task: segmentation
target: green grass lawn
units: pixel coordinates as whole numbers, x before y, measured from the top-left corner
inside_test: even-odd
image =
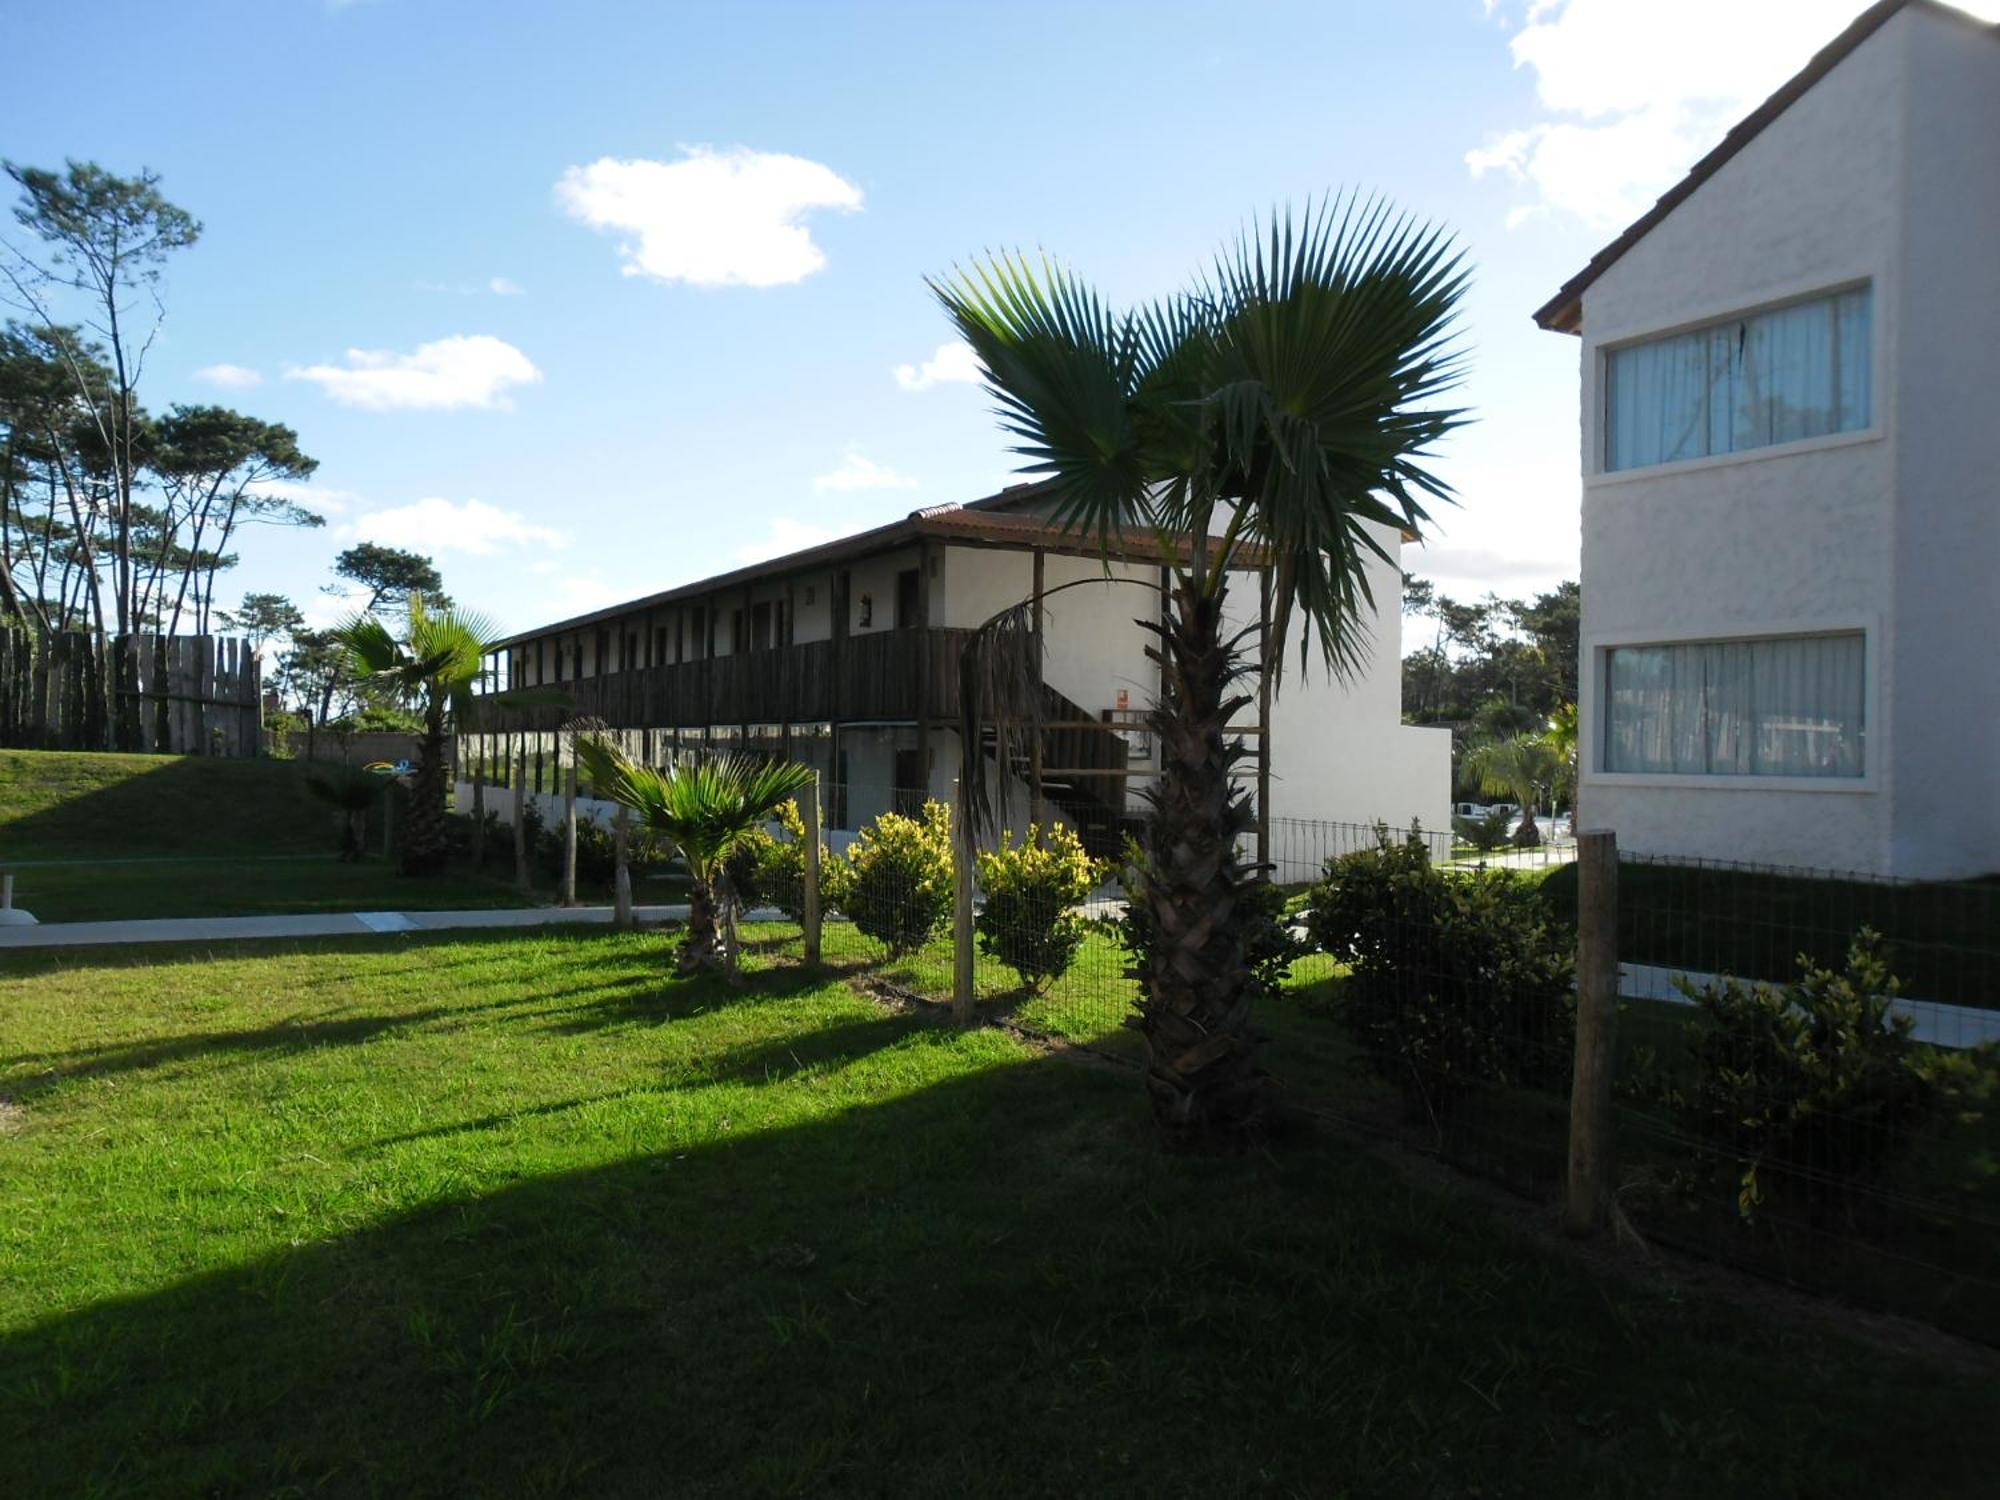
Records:
[[[764,969],[743,989],[665,979],[659,937],[573,933],[355,939],[286,946],[8,956],[0,974],[0,1446],[9,1494],[655,1494],[1968,1495],[1986,1493],[2000,1450],[1988,1379],[1935,1369],[1670,1290],[1600,1278],[1325,1135],[1237,1159],[1169,1159],[1154,1150],[1134,1076],[1041,1055],[1001,1030],[951,1031],[792,969]]]
[[[15,902],[44,922],[282,914],[381,909],[487,908],[525,904],[494,865],[482,876],[461,863],[442,879],[406,880],[378,853],[354,864],[338,861],[336,817],[306,790],[307,762],[60,752],[0,751],[0,870],[15,874]]]

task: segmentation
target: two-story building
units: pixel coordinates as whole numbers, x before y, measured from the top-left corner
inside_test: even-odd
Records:
[[[1931,878],[1966,877],[2000,868],[2000,31],[1935,0],[1882,0],[1863,14],[1535,314],[1541,327],[1578,336],[1581,356],[1583,500],[1580,815],[1634,851]]]
[[[1042,735],[1003,767],[988,755],[987,774],[1008,776],[1017,827],[1036,806],[1107,848],[1140,809],[1139,792],[1159,767],[1142,720],[1159,684],[1142,619],[1158,616],[1162,560],[1146,536],[1114,536],[1108,563],[1095,537],[1062,530],[1046,517],[1032,485],[966,504],[931,507],[854,536],[523,632],[497,646],[494,685],[562,687],[575,709],[622,732],[631,753],[656,760],[675,747],[745,748],[813,763],[825,778],[830,829],[854,830],[882,811],[950,794],[959,771],[960,661],[967,635],[1004,609],[1029,602],[1041,621]],[[1370,585],[1382,608],[1371,629],[1366,668],[1339,684],[1298,670],[1295,652],[1272,693],[1253,681],[1239,728],[1258,751],[1243,773],[1257,783],[1263,817],[1448,828],[1450,735],[1400,723],[1400,570],[1376,559]],[[494,720],[461,748],[461,766],[500,766],[528,751],[531,786],[544,797],[556,791],[551,715]],[[1231,614],[1249,626],[1261,619],[1262,579],[1254,566],[1231,582]],[[1392,559],[1400,539],[1383,538]]]

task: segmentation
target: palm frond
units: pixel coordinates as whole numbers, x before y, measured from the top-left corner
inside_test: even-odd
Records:
[[[576,757],[598,794],[633,810],[649,829],[680,848],[698,878],[703,878],[743,837],[775,816],[784,805],[812,782],[811,767],[739,754],[711,755],[692,752],[674,756],[663,769],[636,764],[602,736],[587,734],[576,738]]]

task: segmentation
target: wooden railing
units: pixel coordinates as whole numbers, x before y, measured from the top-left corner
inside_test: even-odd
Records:
[[[877,720],[950,722],[958,712],[958,661],[967,631],[947,629],[880,631],[670,665],[635,669],[550,684],[568,692],[574,705],[569,713],[595,717],[616,728],[680,728],[713,725]],[[565,715],[546,710],[496,716],[492,729],[548,728]]]

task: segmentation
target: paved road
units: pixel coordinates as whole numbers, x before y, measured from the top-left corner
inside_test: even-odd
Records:
[[[57,923],[22,926],[0,926],[0,950],[148,943],[206,942],[468,929],[513,929],[575,924],[604,925],[612,920],[611,906],[404,912],[398,911]],[[686,919],[687,905],[638,905],[634,914],[642,924]],[[773,909],[749,912],[748,920],[776,920],[781,915]]]

